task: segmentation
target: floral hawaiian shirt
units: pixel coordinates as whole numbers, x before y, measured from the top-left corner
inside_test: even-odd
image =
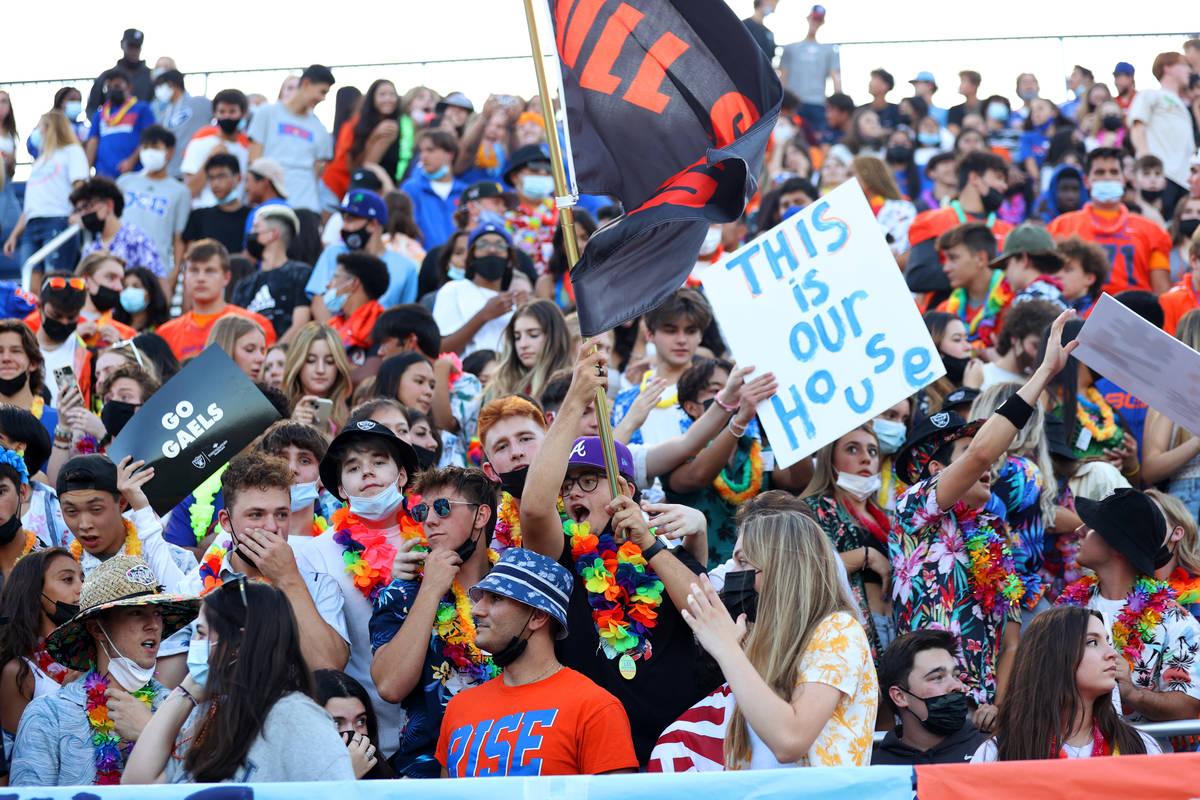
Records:
[[[1045,526],[1040,505],[1043,486],[1041,471],[1033,461],[1024,457],[1007,458],[1000,469],[992,489],[993,493],[1005,507],[1009,534],[1009,546],[1013,554],[1018,576],[1026,588],[1022,602],[1026,608],[1033,609],[1041,599],[1046,590],[1040,572],[1044,558]]]

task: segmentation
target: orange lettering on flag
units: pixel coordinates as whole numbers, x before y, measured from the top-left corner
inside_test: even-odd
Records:
[[[702,171],[691,171],[704,163],[705,159],[701,158],[665,182],[657,193],[632,213],[665,204],[702,208],[709,202],[717,187],[717,181]]]
[[[728,92],[717,99],[709,112],[717,147],[724,147],[732,143],[736,137],[745,133],[759,118],[759,112],[752,102],[739,92]]]
[[[557,47],[564,63],[570,68],[574,68],[583,44],[595,21],[597,14],[606,0],[557,0],[555,5],[556,33]]]
[[[621,79],[611,74],[611,70],[617,59],[624,44],[634,29],[645,14],[623,2],[607,21],[600,37],[585,63],[580,79],[580,87],[610,95],[614,93],[621,83]]]
[[[644,58],[638,72],[629,88],[624,95],[624,99],[634,104],[660,114],[669,102],[670,97],[658,91],[667,70],[690,46],[669,31],[659,37],[651,47]]]

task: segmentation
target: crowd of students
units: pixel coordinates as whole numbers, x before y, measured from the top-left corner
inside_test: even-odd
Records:
[[[891,75],[872,73],[873,105],[855,110],[844,94],[823,95],[837,58],[815,40],[825,9],[813,7],[808,40],[784,50],[780,74],[790,89],[751,211],[707,236],[693,275],[850,177],[863,186],[913,294],[941,356],[946,375],[794,465],[780,469],[755,413],[779,388],[770,372],[732,360],[704,293],[685,285],[648,314],[581,342],[563,237],[586,238],[619,211],[610,198],[585,198],[571,232],[558,225],[544,124],[535,101],[493,95],[477,113],[467,96],[376,81],[364,93],[340,88],[332,133],[312,113],[336,81],[320,64],[285,82],[276,103],[229,88],[209,101],[188,96],[173,61],[141,62],[142,33],[125,31],[123,58],[95,81],[83,121],[82,91],[64,86],[25,144],[36,158],[19,224],[5,236],[5,252],[29,255],[76,222],[85,235],[39,262],[31,294],[0,285],[0,726],[11,785],[421,778],[922,763],[1098,756],[1171,750],[1132,725],[1200,717],[1200,536],[1200,439],[1073,358],[1081,322],[1104,291],[1193,348],[1200,347],[1200,153],[1157,131],[1158,115],[1189,114],[1196,44],[1154,61],[1163,90],[1135,90],[1129,64],[1116,115],[1081,67],[1070,112],[1038,97],[1032,75],[1018,81],[1023,108],[969,94],[978,76],[963,72],[965,106],[938,114],[923,72],[899,109],[886,101]],[[104,455],[126,424],[191,358],[214,346],[228,355],[283,417],[164,515],[149,506],[146,463]],[[597,414],[611,414],[618,475],[608,474]],[[13,109],[0,98],[0,127],[16,149]],[[757,26],[774,0],[757,0]]]

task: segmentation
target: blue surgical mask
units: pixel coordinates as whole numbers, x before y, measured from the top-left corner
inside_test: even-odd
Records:
[[[1010,115],[1009,109],[1000,103],[993,103],[988,105],[987,110],[987,114],[990,119],[998,121],[1007,121]]]
[[[33,148],[40,151],[44,143],[44,136],[40,128],[35,128],[30,135],[30,142]]]
[[[465,278],[465,270],[461,268],[450,266],[447,269],[447,275],[449,280],[460,280]]]
[[[209,657],[211,645],[209,639],[192,639],[189,643],[186,662],[188,667],[188,673],[192,679],[199,687],[206,687],[209,673]]]
[[[1097,181],[1092,183],[1089,191],[1092,199],[1101,203],[1110,203],[1119,201],[1125,195],[1125,184],[1121,181]]]
[[[319,495],[317,487],[317,481],[294,484],[290,489],[291,496],[290,511],[295,512],[300,511],[314,503],[317,499]]]
[[[907,437],[907,427],[900,422],[876,418],[873,422],[873,429],[879,441],[879,447],[882,454],[892,454],[897,452]]]
[[[361,497],[349,495],[349,506],[351,513],[361,518],[372,521],[379,521],[395,514],[404,499],[399,486],[393,483],[378,494],[370,497]]]
[[[79,117],[83,110],[82,103],[81,101],[67,101],[64,107],[64,112],[70,121],[74,121]]]
[[[938,146],[941,142],[941,135],[935,132],[920,132],[918,135],[918,140],[921,145],[929,147]]]
[[[429,172],[423,169],[421,170],[425,177],[432,181],[438,181],[444,179],[449,172],[449,165],[444,165],[434,172]]]
[[[528,174],[522,177],[521,186],[522,193],[527,197],[531,199],[540,200],[550,197],[554,192],[555,187],[553,177],[548,175]]]
[[[346,295],[340,295],[337,288],[328,288],[323,295],[323,300],[326,307],[329,311],[335,315],[341,311],[347,297]]]
[[[145,309],[148,304],[148,293],[145,289],[137,287],[127,287],[119,293],[119,301],[122,308],[129,313],[137,313]]]

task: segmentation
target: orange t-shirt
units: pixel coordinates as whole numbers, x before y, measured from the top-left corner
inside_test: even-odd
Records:
[[[1182,280],[1168,291],[1159,297],[1159,302],[1164,312],[1164,330],[1174,337],[1180,319],[1189,311],[1200,307],[1200,297],[1195,290],[1191,281],[1190,273]]]
[[[371,332],[378,317],[383,313],[384,309],[377,301],[371,300],[358,308],[348,318],[341,314],[330,319],[329,324],[338,334],[347,350],[349,351],[355,348],[366,349],[371,345]]]
[[[188,312],[159,326],[155,332],[168,343],[176,357],[181,361],[199,354],[205,347],[211,329],[217,320],[224,316],[232,314],[244,317],[258,324],[265,334],[267,346],[271,346],[276,339],[273,325],[264,317],[256,313],[235,305],[227,304],[222,311],[215,314],[199,316],[192,312]]]
[[[118,341],[124,341],[132,338],[137,335],[137,331],[127,325],[113,319],[111,310],[102,314],[95,321],[98,330],[107,327],[113,327],[118,332]],[[35,334],[40,328],[41,324],[40,311],[35,309],[23,319],[25,323]],[[102,343],[98,332],[92,336],[84,339],[85,344],[90,348],[100,347]],[[82,324],[89,321],[81,314],[77,323]]]
[[[1115,213],[1105,213],[1094,209],[1092,203],[1086,203],[1083,209],[1063,214],[1054,219],[1046,230],[1057,239],[1077,235],[1083,239],[1100,245],[1110,258],[1111,268],[1108,282],[1103,286],[1103,291],[1113,295],[1128,289],[1151,290],[1150,272],[1158,269],[1169,270],[1170,237],[1165,230],[1146,218],[1129,212],[1124,205]]]
[[[917,214],[910,226],[909,231],[910,247],[928,239],[934,239],[950,229],[967,222],[978,222],[987,224],[983,221],[965,213],[962,218],[953,207],[931,209]],[[998,247],[1002,248],[1007,234],[1013,228],[1011,224],[999,218],[995,218],[991,228],[996,237]]]
[[[577,671],[564,667],[547,679],[516,687],[507,686],[502,676],[453,696],[443,714],[436,756],[451,777],[518,776],[597,774],[638,767],[626,713],[619,700]]]

